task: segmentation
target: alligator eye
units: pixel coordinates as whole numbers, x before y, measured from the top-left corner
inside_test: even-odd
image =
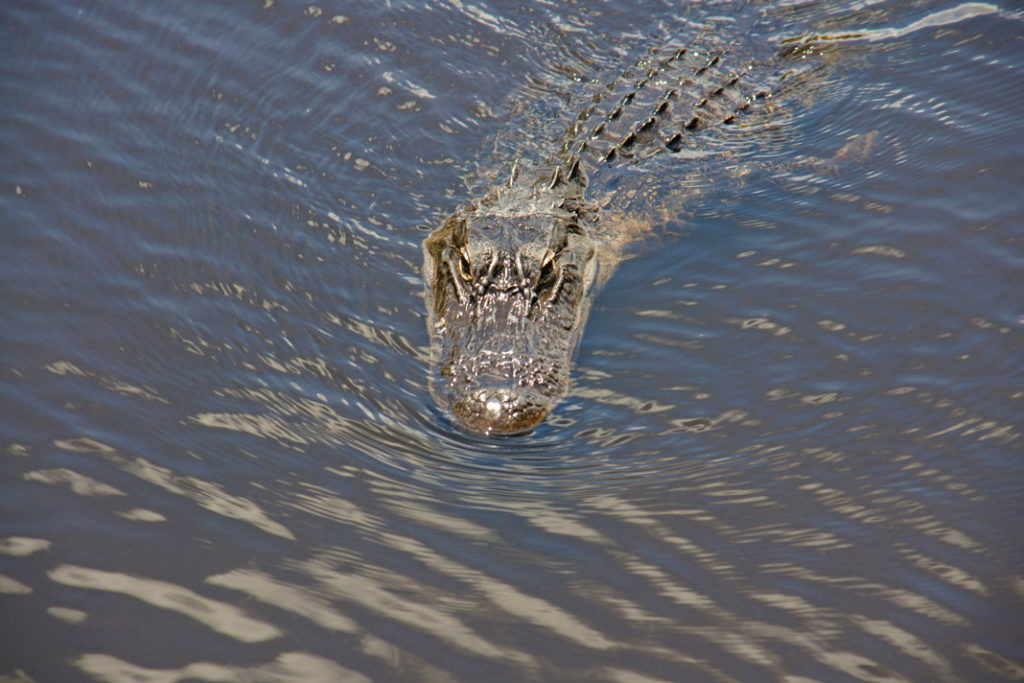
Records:
[[[464,251],[460,250],[458,254],[459,257],[458,262],[458,268],[460,277],[464,280],[468,282],[472,280],[472,266]]]
[[[556,283],[556,267],[554,263],[554,252],[547,252],[542,261],[540,273],[537,282],[537,290],[542,291],[550,289]]]

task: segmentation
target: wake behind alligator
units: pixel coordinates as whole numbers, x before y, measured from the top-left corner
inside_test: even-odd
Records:
[[[713,20],[682,46],[677,39],[657,37],[618,76],[587,95],[585,104],[563,127],[566,133],[538,160],[518,151],[508,163],[507,181],[459,207],[424,241],[424,271],[431,343],[431,394],[461,428],[475,433],[504,435],[525,432],[541,423],[568,391],[573,360],[594,297],[613,272],[628,236],[620,223],[606,219],[620,204],[622,179],[670,157],[683,169],[707,148],[714,147],[715,130],[756,140],[756,132],[772,125],[790,84],[809,71],[810,52],[770,47],[761,60],[735,59],[747,41],[758,41],[756,21],[742,33],[733,25],[723,34]]]

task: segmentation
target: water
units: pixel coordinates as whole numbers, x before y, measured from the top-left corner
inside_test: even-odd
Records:
[[[15,2],[2,7],[3,477],[0,493],[0,678],[40,681],[311,680],[781,680],[1017,680],[1024,678],[1021,461],[1022,347],[1022,15],[1011,3],[764,3],[770,36],[745,36],[753,52],[796,36],[825,36],[820,76],[780,113],[770,140],[690,164],[656,164],[660,206],[637,207],[648,228],[594,306],[569,397],[545,425],[524,437],[485,440],[455,431],[428,397],[420,244],[427,231],[525,147],[557,128],[588,80],[632,60],[653,31],[693,34],[724,11],[714,6],[492,3],[378,4]]]

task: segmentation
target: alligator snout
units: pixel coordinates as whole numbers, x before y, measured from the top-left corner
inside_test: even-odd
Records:
[[[480,388],[453,402],[450,409],[458,424],[469,431],[491,435],[510,435],[526,432],[538,425],[546,418],[550,409],[550,401],[537,392],[519,387],[513,388],[495,387]]]

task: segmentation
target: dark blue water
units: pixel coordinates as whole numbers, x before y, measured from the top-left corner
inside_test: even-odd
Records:
[[[312,5],[228,1],[207,3],[11,2],[0,8],[2,423],[0,513],[0,679],[24,681],[507,681],[995,681],[1024,679],[1021,421],[1024,381],[1024,171],[1024,16],[1013,3],[758,3],[736,20],[736,3],[345,3]],[[420,243],[442,218],[503,172],[519,150],[543,149],[598,81],[636,59],[655,35],[697,41],[709,27],[740,56],[800,73],[755,142],[709,137],[708,154],[656,159],[608,197],[607,211],[636,233],[625,260],[594,304],[569,396],[542,427],[520,438],[487,439],[458,432],[429,396]]]

